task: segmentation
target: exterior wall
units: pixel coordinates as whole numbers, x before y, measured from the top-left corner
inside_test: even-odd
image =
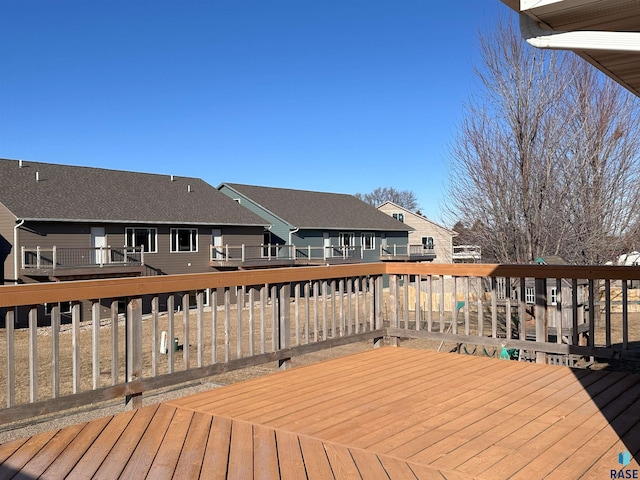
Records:
[[[12,213],[8,211],[4,205],[0,204],[0,264],[2,265],[2,269],[0,269],[0,285],[14,282],[14,263],[13,259],[14,253],[12,246],[13,240],[14,229],[16,218]]]
[[[34,248],[38,246],[45,248],[51,248],[55,246],[69,248],[89,248],[91,245],[91,238],[90,234],[92,226],[103,226],[98,224],[94,225],[89,224],[57,223],[41,223],[27,222],[19,228],[18,245],[18,250],[22,247],[29,248]]]
[[[138,224],[132,225],[61,223],[47,222],[28,222],[18,230],[18,250],[23,246],[27,248],[52,248],[53,246],[69,248],[91,248],[91,227],[105,227],[106,245],[116,248],[125,246],[125,232],[127,227],[157,228],[157,253],[146,252],[143,257],[147,268],[143,275],[154,275],[196,273],[206,273],[215,271],[209,264],[213,227],[195,227],[188,225],[152,225]],[[232,245],[260,245],[263,240],[263,227],[222,226],[221,230],[223,242]],[[171,252],[171,228],[198,228],[198,252]],[[5,236],[4,230],[10,231],[12,240],[14,221],[6,222],[0,211],[0,235]],[[84,301],[81,308],[81,319],[91,318],[91,305]],[[13,278],[13,262],[5,262],[5,278]],[[19,313],[18,326],[26,325],[28,311]],[[28,277],[20,277],[22,283],[34,283],[39,280]],[[51,320],[41,311],[38,316],[45,324]],[[103,306],[102,315],[109,316],[108,303]],[[70,320],[70,315],[63,315],[63,321]],[[150,305],[145,301],[145,311],[150,310]],[[12,254],[6,259],[12,261]]]
[[[89,248],[91,244],[91,227],[105,227],[106,245],[116,248],[125,246],[125,228],[157,228],[157,253],[145,252],[144,260],[148,268],[145,275],[168,274],[204,273],[213,271],[209,264],[213,227],[195,227],[188,225],[155,225],[146,224],[125,225],[103,224],[53,223],[30,223],[23,226],[19,233],[19,247],[34,248],[38,246],[45,248],[57,247],[80,248]],[[220,228],[224,243],[231,245],[261,245],[263,238],[263,227],[253,227],[229,226]],[[171,252],[171,232],[172,228],[198,228],[198,252]]]
[[[291,234],[291,243],[298,247],[309,247],[319,248],[323,246],[323,234],[328,231],[332,245],[339,246],[339,233],[354,233],[355,247],[362,247],[362,233],[373,233],[375,237],[375,244],[373,250],[363,250],[363,260],[368,262],[379,261],[380,257],[379,253],[383,235],[387,236],[387,245],[395,244],[406,245],[408,241],[408,232],[384,232],[368,230],[364,231],[355,229],[343,228],[345,229],[303,229]],[[272,243],[279,243],[288,244],[292,225],[280,219],[256,204],[249,198],[231,189],[227,185],[222,185],[219,190],[231,198],[241,201],[240,204],[265,220],[265,222],[271,225],[270,231],[272,238]]]
[[[380,246],[382,243],[383,235],[386,239],[387,245],[406,245],[408,236],[406,232],[383,232],[367,230],[344,229],[336,230],[322,230],[310,229],[308,230],[301,230],[292,235],[292,243],[298,247],[305,247],[310,246],[316,248],[322,247],[324,243],[324,233],[329,233],[329,237],[331,241],[331,245],[336,246],[340,246],[340,233],[354,233],[355,247],[362,248],[362,235],[365,233],[373,233],[375,238],[373,249],[369,250],[362,250],[362,260],[366,262],[373,262],[380,261]]]
[[[264,234],[264,227],[243,227],[237,226],[235,227],[231,226],[222,228],[222,234],[223,244],[233,245],[237,246],[241,245],[252,246],[259,246],[263,244]],[[208,244],[212,244],[210,240]]]
[[[233,199],[237,200],[239,199],[242,206],[264,219],[267,224],[272,225],[269,230],[272,239],[270,243],[286,244],[289,240],[289,233],[291,230],[291,225],[275,216],[268,211],[256,204],[249,198],[223,185],[220,189],[221,192]]]
[[[415,231],[409,233],[409,243],[412,245],[418,245],[422,243],[422,237],[433,237],[436,256],[432,263],[453,263],[452,257],[453,253],[453,245],[452,241],[454,236],[452,231],[433,222],[424,217],[390,203],[386,203],[377,208],[391,217],[395,213],[402,213],[404,216],[404,222]]]

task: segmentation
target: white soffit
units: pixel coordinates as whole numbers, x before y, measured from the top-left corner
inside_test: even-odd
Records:
[[[528,42],[539,48],[555,48],[571,50],[605,73],[611,78],[640,97],[640,0],[519,0],[501,0],[510,7],[528,18],[521,18],[521,31]]]

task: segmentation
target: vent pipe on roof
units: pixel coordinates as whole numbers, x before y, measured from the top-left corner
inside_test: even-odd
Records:
[[[21,158],[19,161],[19,168],[23,168],[23,161]]]
[[[188,188],[188,192],[192,192],[191,186],[189,183]]]
[[[39,172],[37,170],[35,173],[35,178],[36,182],[39,182],[40,180]]]
[[[173,173],[170,177],[170,181],[172,182],[176,180],[174,180],[174,176]]]

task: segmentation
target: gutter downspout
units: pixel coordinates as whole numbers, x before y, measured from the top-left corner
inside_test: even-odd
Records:
[[[292,235],[297,232],[298,232],[300,228],[299,227],[295,227],[294,229],[289,231],[288,240],[288,242],[290,246],[289,248],[292,249],[291,253],[293,258],[295,259],[295,250],[292,245]]]
[[[535,20],[521,12],[519,16],[520,29],[522,37],[532,46],[543,49],[590,50],[600,50],[626,52],[640,52],[640,32],[618,32],[596,31],[554,31],[541,28]]]
[[[17,230],[25,223],[25,219],[17,219],[17,223],[14,227],[14,240],[13,244],[14,254],[14,285],[18,285],[18,277],[19,273],[18,262],[18,250],[17,246],[18,240],[18,235]]]

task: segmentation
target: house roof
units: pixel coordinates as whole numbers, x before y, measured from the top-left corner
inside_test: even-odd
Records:
[[[393,202],[389,201],[385,201],[376,208],[379,210],[386,205],[389,205],[396,209],[401,210],[406,213],[410,215],[414,216],[421,221],[424,221],[444,230],[448,231],[451,235],[456,236],[459,234],[453,230],[441,225],[438,223],[431,220],[425,216],[419,213],[412,211]],[[405,220],[405,223],[410,223]]]
[[[347,194],[331,193],[227,183],[223,183],[218,188],[225,186],[248,198],[261,207],[296,228],[309,229],[340,229],[390,231],[410,231],[411,228],[351,195]]]
[[[72,221],[118,223],[196,224],[206,225],[265,225],[265,221],[202,180],[194,178],[133,172],[15,160],[0,159],[0,203],[19,219],[49,221]]]
[[[516,12],[521,12],[533,20],[541,30],[538,34],[545,44],[549,45],[553,44],[553,39],[549,40],[554,33],[566,32],[576,38],[575,32],[579,35],[579,41],[572,40],[566,43],[567,47],[557,47],[570,49],[577,54],[636,95],[640,97],[640,35],[640,0],[609,0],[605,1],[583,0],[551,0],[537,1],[501,0]],[[611,36],[608,32],[615,32]]]
[[[536,264],[545,265],[569,265],[561,256],[555,255],[544,256],[538,257],[535,261]]]

